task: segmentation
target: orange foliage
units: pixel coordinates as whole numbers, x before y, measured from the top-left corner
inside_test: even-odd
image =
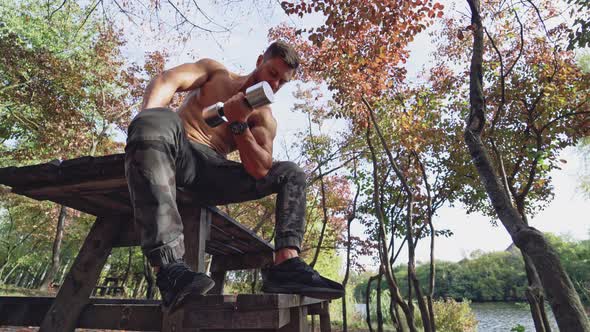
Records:
[[[407,45],[437,17],[442,17],[443,6],[437,2],[429,0],[401,1],[389,0],[347,0],[343,1],[323,0],[311,0],[307,1],[285,1],[281,3],[287,14],[303,16],[315,12],[323,13],[325,20],[321,26],[307,29],[297,30],[284,25],[271,29],[269,35],[271,39],[284,39],[294,44],[303,58],[301,79],[327,83],[329,89],[335,92],[334,100],[343,107],[343,111],[335,111],[330,115],[352,117],[365,111],[360,101],[363,95],[371,101],[394,87],[404,79],[406,72],[403,66],[408,56]]]

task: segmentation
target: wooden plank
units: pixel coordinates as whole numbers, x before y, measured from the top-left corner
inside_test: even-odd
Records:
[[[75,327],[94,329],[117,329],[143,331],[158,331],[161,325],[161,311],[159,301],[126,299],[122,300],[91,299],[89,304],[85,306]],[[0,297],[0,325],[17,326],[40,326],[44,317],[55,298],[51,297]]]
[[[73,332],[80,314],[89,301],[89,297],[97,281],[103,266],[111,251],[113,243],[116,238],[121,222],[115,217],[104,218],[99,216],[93,225],[84,243],[69,272],[60,288],[56,298],[43,320],[41,326],[40,332]]]
[[[300,306],[305,306],[326,301],[320,299],[312,298],[294,294],[238,294],[236,301],[236,307],[240,310],[247,310],[254,309],[258,310],[266,308],[290,308]]]
[[[158,331],[162,321],[161,309],[159,305],[136,305],[131,304],[127,305],[87,305],[80,316],[77,327],[81,328],[96,329],[135,330],[142,331]]]
[[[329,316],[323,316],[326,321],[322,322],[321,312],[328,312],[328,301],[304,298],[296,295],[276,294],[249,295],[210,295],[189,299],[184,307],[171,316],[169,332],[173,325],[176,331],[198,329],[209,331],[229,329],[239,330],[254,329],[258,331],[278,329],[287,325],[292,318],[307,314],[320,314],[320,326],[329,323]],[[154,300],[92,298],[82,311],[76,327],[98,329],[117,329],[150,331],[159,330],[163,323],[159,302]],[[51,297],[0,297],[0,325],[23,326],[39,326],[43,317],[55,299]],[[291,330],[307,326],[298,318],[297,323],[290,326]],[[301,304],[309,309],[299,310]],[[298,309],[295,317],[292,309]]]
[[[19,297],[0,297],[0,326],[39,326],[48,310],[53,298]]]
[[[42,164],[18,167],[8,167],[0,169],[0,183],[8,186],[15,187],[26,185],[32,183],[48,183],[55,182],[58,178],[58,172],[60,161],[55,160],[50,162]]]
[[[264,244],[264,247],[270,250],[274,250],[274,247],[266,241],[251,230],[243,225],[239,223],[232,218],[215,207],[209,206],[208,209],[212,212],[213,216],[212,220],[214,224],[219,225],[216,221],[221,221],[227,223],[229,223],[243,231],[239,234],[248,234],[248,237],[252,237],[256,239],[258,243]]]
[[[274,250],[273,246],[263,239],[259,237],[251,231],[247,229],[242,225],[238,225],[236,221],[228,220],[223,220],[218,216],[217,218],[213,218],[213,223],[217,228],[221,230],[226,234],[233,240],[237,239],[243,241],[247,243],[251,246],[255,246],[259,247],[261,251],[266,250],[270,251]]]
[[[230,255],[234,252],[229,248],[224,245],[224,244],[214,240],[208,240],[206,248],[207,248],[207,252],[212,254],[215,255]]]
[[[52,200],[57,197],[76,195],[91,195],[102,194],[110,192],[127,190],[127,183],[125,178],[112,178],[100,179],[94,178],[91,180],[86,180],[82,179],[78,182],[67,184],[59,183],[41,186],[34,184],[27,186],[17,187],[14,191],[20,194],[33,197],[33,196],[40,200]]]
[[[211,213],[205,209],[200,207],[192,208],[185,207],[180,210],[184,228],[185,260],[189,266],[197,272],[205,272],[205,251],[206,242],[209,237],[209,232],[211,221]]]
[[[289,320],[290,316],[290,309],[268,309],[256,311],[238,311],[230,309],[217,309],[209,310],[195,307],[191,307],[190,303],[186,304],[184,310],[183,328],[204,329],[252,329],[256,330],[261,329],[278,329],[285,325]]]
[[[240,255],[229,255],[220,257],[218,260],[213,260],[210,269],[211,272],[238,270],[254,268],[259,268],[273,263],[273,252],[263,252],[261,253],[248,253]]]
[[[80,179],[105,178],[104,177],[112,178],[116,177],[120,178],[124,178],[124,162],[125,154],[115,154],[113,155],[102,156],[96,157],[86,156],[74,159],[63,161],[60,166],[60,170],[64,180],[72,180],[77,181]]]
[[[243,252],[226,243],[218,241],[219,236],[217,235],[218,229],[215,227],[211,227],[210,234],[210,239],[206,243],[206,252],[213,255],[227,256],[228,262],[226,270],[236,270],[260,267],[264,264],[272,261],[272,252],[268,251],[264,253],[257,253],[253,256],[248,256],[248,252],[253,251],[258,251],[255,246],[248,247],[244,257],[240,256]],[[114,245],[114,247],[138,246],[140,242],[140,232],[130,216],[130,221],[124,224],[124,228],[120,232],[119,236]],[[189,212],[182,212],[184,208],[180,207],[182,214]],[[185,237],[185,243],[187,242]],[[234,257],[230,256],[238,255]]]
[[[241,238],[238,238],[230,234],[218,226],[219,225],[211,224],[212,232],[212,239],[220,242],[229,244],[231,243],[233,247],[237,249],[237,252],[242,251],[246,252],[250,251],[253,247],[256,240],[255,238],[250,238],[246,240]],[[243,234],[245,238],[249,235],[247,234]]]

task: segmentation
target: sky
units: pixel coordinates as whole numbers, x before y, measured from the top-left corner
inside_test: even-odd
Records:
[[[246,75],[253,69],[257,56],[262,53],[268,44],[267,35],[268,29],[283,22],[289,25],[298,24],[302,21],[285,16],[277,5],[272,6],[273,1],[269,1],[272,7],[257,8],[244,4],[240,7],[230,7],[203,5],[203,10],[219,22],[233,27],[231,34],[213,36],[196,33],[181,46],[175,45],[173,41],[155,37],[149,29],[130,25],[127,21],[127,36],[129,41],[124,52],[130,60],[141,62],[144,52],[167,49],[171,56],[167,67],[172,67],[187,62],[192,62],[204,57],[215,59],[225,64],[230,70]],[[590,219],[588,215],[590,203],[577,189],[581,171],[584,166],[578,152],[573,148],[564,150],[560,158],[567,160],[561,170],[554,171],[551,175],[554,179],[555,195],[554,201],[542,212],[530,220],[530,224],[542,231],[568,235],[576,239],[588,239],[590,231]],[[455,235],[449,238],[436,238],[436,258],[442,260],[457,261],[467,257],[475,250],[481,250],[485,252],[503,250],[512,244],[508,234],[501,226],[492,226],[489,218],[477,214],[467,215],[460,206],[455,208],[447,207],[441,208],[434,221],[436,229],[451,229]],[[278,123],[278,134],[275,144],[274,159],[283,159],[289,153],[284,149],[293,142],[295,133],[307,126],[307,116],[290,111],[296,99],[292,95],[295,90],[295,84],[289,84],[276,94],[273,111]],[[433,50],[427,34],[421,34],[410,46],[411,53],[407,65],[409,81],[413,80],[420,69],[430,61],[430,54]],[[424,239],[422,244],[418,246],[416,253],[417,260],[427,262],[429,255],[428,245],[429,239]],[[334,132],[345,129],[343,121],[330,121],[323,127],[323,131]],[[353,233],[358,236],[363,236],[364,230],[358,223],[353,223]],[[456,7],[460,12],[467,13],[466,8],[461,1]],[[362,263],[373,266],[371,258],[364,257]],[[315,17],[304,22],[318,22],[321,18]],[[449,10],[453,1],[445,1]],[[237,18],[234,22],[226,18]],[[195,16],[195,20],[203,19]]]

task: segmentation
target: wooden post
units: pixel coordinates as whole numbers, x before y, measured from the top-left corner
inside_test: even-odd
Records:
[[[320,332],[331,332],[331,326],[329,310],[329,301],[325,301],[321,303],[321,308],[319,316],[320,320]]]
[[[295,306],[290,309],[290,322],[279,331],[284,332],[305,332],[309,331],[309,327],[307,321],[307,306]]]
[[[183,206],[180,209],[183,226],[185,253],[184,259],[189,267],[198,272],[205,272],[205,253],[206,243],[209,238],[209,234],[211,222],[211,214],[206,208]],[[162,329],[163,332],[190,332],[183,327],[184,317],[184,308],[179,308],[176,312],[172,313],[164,311]]]
[[[98,279],[103,266],[111,251],[114,241],[118,234],[120,223],[127,222],[128,218],[121,220],[117,217],[98,217],[92,227],[84,243],[49,310],[44,318],[39,331],[44,332],[74,332],[80,314],[87,303]]]
[[[185,260],[187,264],[197,272],[205,272],[205,254],[206,242],[209,238],[209,233],[211,222],[211,212],[204,208],[194,208],[184,207],[180,209],[182,217],[184,228]]]
[[[212,271],[211,274],[212,279],[215,281],[215,286],[207,293],[210,294],[221,295],[223,294],[225,278],[226,276],[226,271],[220,270],[222,271]],[[218,264],[215,262],[221,258],[218,256],[213,256],[211,265]]]

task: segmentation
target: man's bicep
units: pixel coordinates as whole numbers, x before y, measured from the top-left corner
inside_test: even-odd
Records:
[[[220,63],[210,59],[202,59],[194,63],[186,63],[164,71],[162,75],[167,80],[173,81],[178,88],[177,91],[187,91],[196,89],[203,85],[212,75],[221,70],[226,70]]]
[[[265,125],[261,125],[252,127],[251,131],[257,143],[265,150],[269,153],[270,157],[272,157],[273,147],[273,142],[276,135],[276,124],[271,122]]]

